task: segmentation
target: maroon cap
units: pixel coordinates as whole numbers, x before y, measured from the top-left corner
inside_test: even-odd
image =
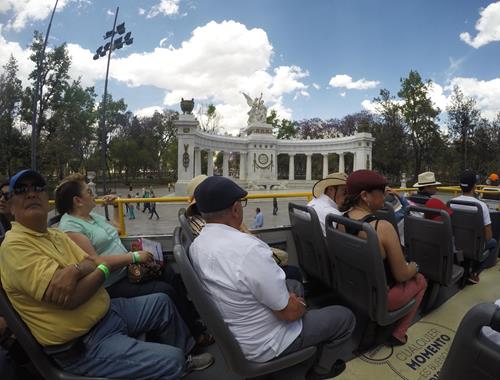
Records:
[[[378,189],[384,190],[388,183],[387,179],[375,171],[369,170],[357,170],[350,174],[347,180],[347,191],[348,195],[359,195],[363,191],[370,191]]]

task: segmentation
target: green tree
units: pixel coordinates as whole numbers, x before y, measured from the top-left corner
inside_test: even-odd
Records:
[[[423,82],[419,72],[411,70],[407,78],[401,78],[401,88],[397,95],[403,100],[400,106],[401,113],[408,133],[414,156],[414,169],[415,177],[421,172],[423,167],[428,167],[432,162],[433,145],[441,138],[439,132],[439,127],[436,122],[440,110],[434,107],[428,93],[429,88],[432,82],[430,81]]]
[[[481,115],[476,103],[475,99],[465,96],[458,86],[454,86],[449,106],[447,107],[448,121],[448,128],[450,136],[457,141],[462,153],[462,169],[468,169],[468,150],[470,147],[470,140],[474,134],[475,129],[479,123],[481,118]]]
[[[0,156],[0,171],[10,177],[13,171],[12,162],[14,157],[13,150],[16,145],[14,142],[20,136],[13,136],[20,133],[14,128],[14,121],[18,114],[22,93],[22,88],[21,81],[17,78],[18,67],[17,62],[13,56],[11,55],[8,61],[3,67],[3,71],[0,75],[0,146],[2,146],[2,153]]]

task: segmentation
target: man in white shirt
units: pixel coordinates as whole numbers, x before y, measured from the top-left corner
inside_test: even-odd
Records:
[[[474,172],[470,171],[466,171],[461,175],[460,182],[460,186],[463,194],[452,199],[454,200],[472,202],[481,206],[483,216],[485,243],[485,248],[490,251],[490,256],[481,263],[474,269],[469,278],[469,282],[475,284],[479,282],[479,275],[482,270],[484,270],[485,266],[489,261],[491,255],[496,255],[497,241],[492,237],[491,219],[488,207],[484,202],[474,197],[474,193],[476,185],[476,176]],[[468,209],[473,206],[460,205],[451,203],[451,207],[457,209]]]
[[[339,210],[344,201],[346,193],[346,185],[347,175],[344,173],[338,172],[336,173],[332,173],[315,183],[313,187],[313,194],[314,198],[307,205],[315,210],[318,216],[323,233],[326,237],[325,222],[326,216],[331,213],[339,215],[343,215]]]
[[[226,323],[238,342],[246,358],[253,361],[265,362],[308,346],[321,346],[320,354],[313,368],[309,371],[308,379],[324,379],[334,377],[345,368],[345,364],[339,360],[346,351],[355,323],[354,316],[350,310],[341,306],[330,306],[322,309],[307,311],[305,301],[300,295],[303,290],[299,282],[292,280],[285,281],[285,274],[273,259],[271,249],[266,243],[251,235],[239,231],[243,216],[243,206],[247,192],[226,177],[209,177],[196,188],[195,192],[198,208],[207,223],[190,247],[190,254],[194,267],[206,290],[217,305]]]

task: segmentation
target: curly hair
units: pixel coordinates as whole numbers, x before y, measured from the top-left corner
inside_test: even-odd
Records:
[[[82,191],[85,183],[85,176],[80,173],[75,173],[68,176],[62,180],[60,184],[56,187],[55,192],[55,204],[57,212],[61,215],[72,212],[74,210],[73,199],[76,196],[81,196]]]

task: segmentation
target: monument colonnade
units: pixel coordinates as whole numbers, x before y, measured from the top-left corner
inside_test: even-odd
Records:
[[[267,124],[254,125],[247,129],[247,135],[242,137],[213,134],[202,131],[196,118],[191,114],[184,114],[179,116],[179,120],[175,121],[178,141],[178,181],[176,185],[176,194],[180,195],[185,194],[186,185],[195,176],[201,174],[214,175],[214,153],[222,151],[222,176],[230,177],[229,163],[230,154],[239,153],[239,175],[234,179],[244,186],[269,188],[274,185],[279,186],[296,180],[296,157],[301,154],[306,156],[305,181],[312,181],[312,155],[322,155],[322,176],[324,177],[334,168],[329,168],[329,154],[338,154],[338,171],[346,171],[346,154],[353,154],[352,170],[365,169],[371,169],[372,159],[372,146],[374,139],[369,133],[358,133],[354,135],[329,139],[279,140],[272,134],[272,127]],[[288,179],[278,179],[278,156],[284,154],[289,156]],[[206,172],[202,172],[202,150],[207,152]]]

